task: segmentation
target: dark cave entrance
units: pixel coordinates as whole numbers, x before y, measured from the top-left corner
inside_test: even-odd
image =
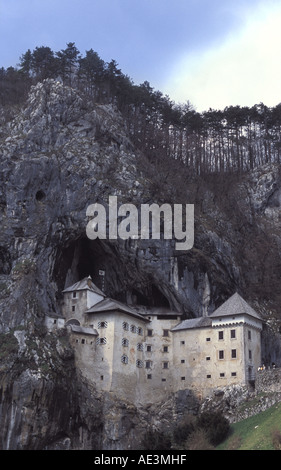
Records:
[[[68,245],[58,248],[53,273],[53,279],[56,283],[58,287],[58,300],[61,299],[63,289],[86,277],[91,276],[94,283],[108,296],[125,303],[136,305],[143,305],[149,307],[161,307],[170,308],[169,301],[159,288],[154,280],[136,267],[135,260],[130,260],[123,258],[120,254],[116,245],[98,239],[93,241],[85,237],[81,237]]]

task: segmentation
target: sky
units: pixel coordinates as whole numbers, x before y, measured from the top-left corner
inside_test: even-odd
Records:
[[[262,102],[268,106],[275,106],[281,102],[281,0],[95,0],[0,0],[0,67],[18,66],[20,56],[29,49],[33,50],[37,47],[48,46],[55,52],[66,48],[67,43],[74,42],[82,55],[92,48],[106,62],[116,60],[123,73],[128,75],[136,85],[148,81],[153,88],[167,95],[176,103],[190,102],[198,112],[213,109],[223,109],[230,105],[251,106]]]

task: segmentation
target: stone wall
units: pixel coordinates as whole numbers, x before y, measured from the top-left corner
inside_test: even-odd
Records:
[[[277,368],[273,369],[274,368],[270,369],[267,369],[260,371],[257,372],[256,376],[256,380],[255,389],[257,394],[263,392],[261,393],[268,392],[281,393],[281,368]]]

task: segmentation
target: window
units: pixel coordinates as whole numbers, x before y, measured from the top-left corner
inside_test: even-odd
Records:
[[[223,340],[224,338],[224,332],[223,331],[219,331],[218,334],[218,338],[219,340]]]
[[[211,357],[210,359],[210,356],[207,356],[206,359],[208,361],[210,361]]]
[[[219,358],[220,360],[224,359],[224,352],[225,351],[221,350],[219,352]]]
[[[248,330],[248,340],[251,340],[251,330]]]
[[[143,335],[143,328],[139,327],[137,328],[137,332],[139,335]]]
[[[225,377],[225,373],[220,373],[220,378],[224,378]]]
[[[163,346],[163,352],[166,352],[164,353],[168,352],[168,346]]]
[[[168,369],[169,367],[169,363],[167,362],[163,362],[163,369]]]
[[[253,351],[249,350],[249,360],[252,360],[252,352]]]
[[[148,374],[147,377],[147,379],[152,379],[152,375],[150,374]]]
[[[146,351],[149,352],[153,351],[152,350],[152,346],[151,345],[147,345],[146,347]]]
[[[169,335],[169,330],[165,329],[163,331],[163,335],[164,337],[168,337]]]
[[[142,361],[138,359],[136,361],[136,365],[138,368],[142,368],[143,366],[143,361]]]
[[[162,378],[162,382],[166,382],[166,378]]]
[[[152,329],[148,329],[147,332],[147,336],[150,336],[151,338],[153,331]]]
[[[237,355],[236,349],[232,349],[231,352],[231,357],[232,359],[236,359]]]
[[[137,350],[139,351],[143,351],[143,344],[142,343],[138,343],[137,346]]]
[[[125,338],[123,338],[122,341],[122,346],[124,347],[128,347],[129,345],[129,340]]]
[[[209,380],[211,377],[211,375],[209,374],[206,376]]]
[[[100,377],[101,382],[102,380],[103,382],[104,377],[102,374]]]
[[[231,375],[232,377],[236,377],[237,375],[237,373],[236,372],[232,372]]]
[[[185,341],[181,341],[180,345],[181,343],[181,345],[185,345]]]
[[[107,328],[108,324],[107,321],[99,321],[98,324],[98,328]]]
[[[72,306],[72,312],[76,311],[75,310],[75,306]]]
[[[128,364],[128,356],[126,355],[122,355],[121,359],[121,363],[126,364]]]
[[[107,342],[106,338],[104,337],[99,338],[101,337],[97,338],[97,344],[102,345],[106,344]]]
[[[185,377],[181,377],[181,381],[185,381]]]
[[[84,340],[83,338],[81,341],[82,344],[85,344],[86,342],[85,338]]]
[[[122,326],[125,331],[129,331],[129,324],[127,322],[123,322]]]
[[[182,358],[181,363],[185,363],[185,359],[183,359]]]
[[[132,324],[130,327],[130,331],[134,333],[136,333],[137,330],[135,325]]]
[[[152,361],[145,361],[145,367],[146,369],[150,369],[152,365]]]
[[[231,339],[235,339],[236,337],[236,331],[237,330],[233,329],[230,331]]]
[[[209,338],[208,336],[206,339],[207,342],[210,342],[211,340],[210,336]]]
[[[72,298],[75,299],[73,298],[77,298],[77,293],[75,292],[72,293]]]

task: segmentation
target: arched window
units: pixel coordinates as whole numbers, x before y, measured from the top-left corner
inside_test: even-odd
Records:
[[[129,346],[129,340],[125,338],[123,338],[122,341],[122,346],[127,347]]]
[[[126,355],[122,355],[121,360],[122,363],[124,364],[128,364],[128,356]]]
[[[128,323],[124,321],[122,325],[124,330],[127,331],[129,331],[129,324]]]
[[[98,337],[97,340],[97,344],[99,345],[103,345],[107,343],[107,341],[105,337]]]
[[[137,346],[137,350],[139,351],[143,351],[143,344],[142,343],[138,343]]]
[[[143,366],[143,361],[142,361],[138,359],[136,361],[136,365],[138,368],[142,368]]]
[[[107,321],[99,321],[98,324],[98,328],[107,328],[108,324]]]

